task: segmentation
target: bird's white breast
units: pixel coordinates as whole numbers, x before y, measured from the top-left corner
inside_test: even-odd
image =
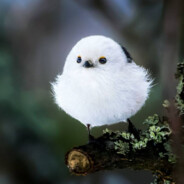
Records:
[[[148,83],[148,78],[146,70],[140,67],[133,63],[127,63],[126,69],[115,71],[98,71],[98,69],[82,69],[80,72],[70,73],[65,72],[57,78],[56,82],[53,85],[53,89],[56,103],[67,113],[84,124],[90,124],[93,126],[100,126],[106,124],[110,124],[119,122],[125,120],[136,113],[144,104],[146,99],[147,99],[150,88],[151,81]]]

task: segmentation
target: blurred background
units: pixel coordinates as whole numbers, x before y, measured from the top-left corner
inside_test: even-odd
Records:
[[[163,114],[162,105],[163,99],[172,98],[176,90],[171,86],[175,84],[174,75],[177,62],[182,61],[184,54],[184,34],[183,4],[182,0],[106,0],[0,0],[0,184],[94,184],[146,184],[152,181],[153,178],[150,172],[126,170],[103,171],[83,177],[81,176],[71,176],[64,162],[66,152],[71,148],[75,146],[87,143],[87,134],[86,127],[76,120],[68,116],[55,105],[52,96],[50,83],[54,81],[57,74],[61,73],[67,54],[76,42],[83,37],[91,35],[104,35],[112,38],[127,48],[137,64],[142,65],[147,68],[155,79],[155,84],[145,105],[135,116],[131,118],[134,124],[139,128],[143,128],[141,123],[147,116],[155,113]],[[99,137],[106,126],[92,129],[92,134]],[[123,128],[122,123],[107,127],[114,130]]]

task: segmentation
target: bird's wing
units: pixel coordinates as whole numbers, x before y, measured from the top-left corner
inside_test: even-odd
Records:
[[[133,59],[130,54],[124,46],[121,46],[127,58],[127,61],[128,63],[132,63]]]

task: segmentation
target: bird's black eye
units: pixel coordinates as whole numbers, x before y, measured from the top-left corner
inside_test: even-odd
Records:
[[[78,56],[77,59],[77,63],[81,63],[82,59],[81,56]]]
[[[101,64],[105,64],[107,61],[108,60],[104,57],[100,57],[99,60],[99,61]]]

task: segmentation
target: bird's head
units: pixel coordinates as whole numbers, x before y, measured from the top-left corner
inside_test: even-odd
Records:
[[[128,63],[130,63],[132,59],[129,54],[124,47],[122,47],[117,43],[113,40],[104,36],[92,36],[86,37],[80,40],[72,49],[67,57],[64,69],[64,72],[76,72],[74,71],[80,72],[84,71],[85,72],[91,72],[99,70],[108,71],[114,71],[114,72],[123,67]]]

